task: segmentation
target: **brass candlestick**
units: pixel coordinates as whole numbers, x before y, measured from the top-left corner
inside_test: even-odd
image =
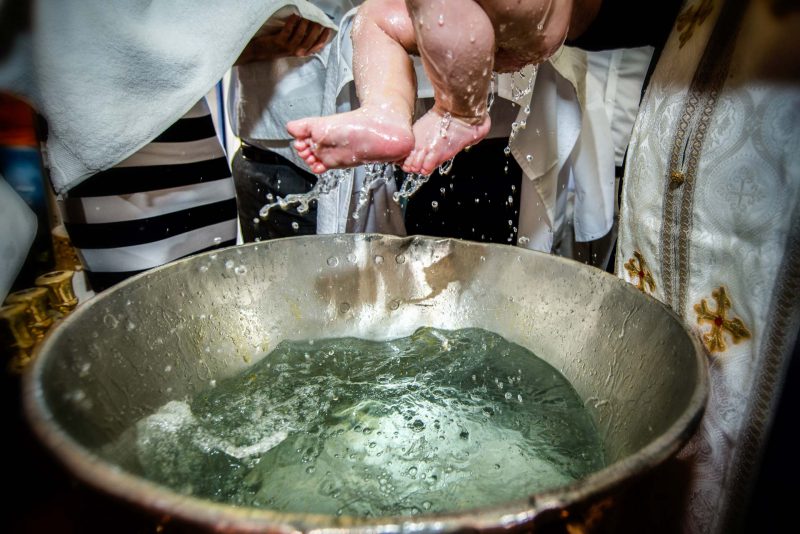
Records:
[[[43,287],[48,289],[51,303],[53,308],[65,316],[75,309],[78,303],[78,299],[75,294],[72,283],[74,272],[70,270],[64,270],[46,273],[36,278],[35,282],[36,286]]]
[[[28,311],[25,304],[8,304],[0,307],[0,346],[10,349],[11,360],[7,363],[9,369],[12,373],[20,374],[30,361],[33,348],[36,342],[28,327]]]

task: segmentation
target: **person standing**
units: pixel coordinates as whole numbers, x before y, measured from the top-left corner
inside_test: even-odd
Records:
[[[798,335],[800,306],[796,293],[800,280],[800,64],[795,53],[800,45],[800,5],[777,0],[692,0],[684,3],[656,64],[635,123],[623,179],[616,274],[673,309],[702,341],[708,359],[711,389],[706,412],[699,431],[674,461],[672,484],[681,485],[684,514],[667,514],[676,510],[662,502],[649,508],[651,527],[660,531],[729,532],[740,529]],[[626,33],[621,31],[625,12],[639,5],[624,1],[589,1],[597,14],[591,27],[572,44],[588,47],[613,47]],[[646,30],[633,28],[632,33],[641,36]]]

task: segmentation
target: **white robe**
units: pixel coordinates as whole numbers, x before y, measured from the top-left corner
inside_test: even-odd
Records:
[[[700,74],[712,72],[724,62],[726,51],[731,53],[728,72],[717,73],[723,84],[694,93],[689,90],[721,9],[728,9],[734,2],[713,2],[713,12],[701,23],[671,34],[647,90],[634,131],[624,178],[617,261],[619,275],[674,309],[706,344],[711,380],[710,398],[700,431],[679,455],[692,471],[684,529],[694,532],[728,532],[744,510],[800,323],[800,300],[795,293],[800,284],[800,82],[797,78],[797,50],[800,19],[796,13],[781,20],[772,16],[771,2],[755,0],[747,2],[738,39],[716,51]],[[736,25],[725,21],[719,25],[727,33]]]

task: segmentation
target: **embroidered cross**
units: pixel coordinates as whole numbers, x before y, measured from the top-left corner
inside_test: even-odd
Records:
[[[689,7],[676,18],[676,28],[679,33],[679,46],[681,49],[692,36],[696,27],[701,26],[707,17],[713,11],[713,0],[701,0],[698,5],[694,5]]]
[[[634,258],[630,258],[624,265],[624,267],[629,274],[632,280],[638,278],[636,285],[639,290],[645,293],[652,293],[655,289],[655,282],[645,260],[639,251],[633,251]]]
[[[751,334],[740,318],[727,319],[727,312],[732,305],[724,285],[712,291],[712,296],[716,302],[716,310],[712,312],[708,307],[706,299],[701,299],[700,303],[694,305],[698,323],[707,322],[711,324],[711,330],[701,336],[709,352],[723,352],[728,348],[723,335],[726,330],[732,338],[734,344],[737,344],[740,340],[750,338]]]

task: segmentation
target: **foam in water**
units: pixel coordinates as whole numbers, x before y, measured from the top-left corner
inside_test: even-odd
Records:
[[[283,343],[243,374],[224,380],[190,400],[169,402],[154,414],[139,421],[113,449],[136,456],[120,462],[146,477],[181,492],[228,503],[291,512],[360,516],[411,515],[421,513],[461,510],[519,499],[538,491],[567,484],[603,467],[602,447],[590,417],[573,388],[555,369],[525,349],[478,328],[450,331],[424,328],[405,338],[379,342],[349,338]]]

